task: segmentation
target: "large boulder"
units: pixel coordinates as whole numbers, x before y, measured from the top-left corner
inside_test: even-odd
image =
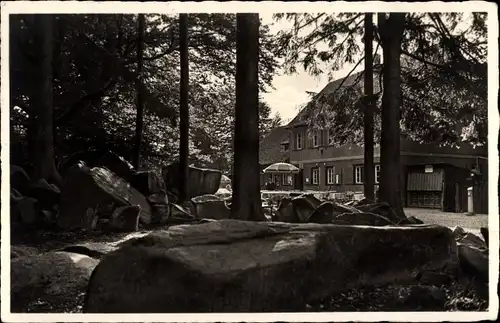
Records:
[[[432,225],[413,227],[383,227],[298,224],[228,220],[220,220],[201,224],[174,226],[167,230],[154,232],[142,238],[127,241],[116,251],[104,257],[94,271],[87,292],[83,312],[90,313],[232,312],[290,311],[337,292],[367,286],[416,282],[415,273],[424,273],[428,271],[454,273],[458,262],[455,242],[448,228]]]
[[[363,212],[368,213],[374,213],[382,216],[386,218],[395,223],[397,223],[403,220],[405,220],[405,218],[401,218],[390,206],[388,203],[384,202],[380,202],[380,203],[360,205],[356,206],[357,209]]]
[[[318,199],[311,195],[301,195],[301,196],[293,198],[291,202],[298,218],[300,223],[306,223],[315,210],[321,203]]]
[[[95,220],[95,212],[90,212],[89,209],[94,210],[98,209],[103,210],[100,206],[113,205],[113,209],[120,206],[139,205],[142,209],[140,221],[144,224],[149,224],[151,221],[151,208],[146,198],[126,181],[109,170],[105,168],[95,167],[91,169],[83,167],[75,167],[67,174],[63,191],[62,191],[58,224],[61,228],[70,229],[91,228],[92,224]],[[112,214],[107,214],[108,217]]]
[[[61,164],[59,168],[61,174],[64,176],[75,166],[82,160],[89,168],[98,167],[102,167],[106,168],[127,181],[131,180],[134,174],[134,170],[131,164],[127,162],[124,158],[108,150],[92,150],[88,151],[81,151],[67,157]]]
[[[295,211],[294,207],[292,203],[292,199],[288,197],[283,197],[285,198],[282,198],[278,205],[277,210],[273,218],[274,221],[292,223],[300,223],[301,221]]]
[[[131,181],[131,185],[144,195],[147,196],[154,194],[161,193],[166,193],[166,187],[163,179],[160,175],[153,171],[141,171],[136,173],[132,177]]]
[[[35,198],[22,196],[16,196],[15,191],[11,193],[11,222],[21,223],[29,226],[34,225],[38,222],[39,218],[39,212],[38,202]]]
[[[487,227],[481,227],[480,230],[481,235],[482,235],[487,246],[489,246],[489,231]]]
[[[464,273],[471,277],[478,278],[483,281],[488,281],[489,272],[488,253],[488,249],[484,248],[479,248],[475,246],[467,244],[458,243],[458,254],[461,268]]]
[[[314,223],[333,223],[336,217],[344,213],[360,213],[360,211],[354,208],[349,206],[336,203],[335,202],[325,201],[316,208],[309,218],[307,222]]]
[[[109,226],[112,231],[119,232],[133,232],[138,231],[139,219],[141,215],[142,211],[140,205],[134,205],[130,206],[124,206],[116,208],[113,213],[110,219]]]
[[[486,242],[483,240],[478,236],[470,232],[467,232],[462,238],[457,241],[461,243],[461,244],[471,246],[478,248],[486,248],[487,246]]]
[[[99,261],[83,255],[66,252],[50,252],[42,254],[17,257],[11,260],[11,303],[13,312],[27,312],[35,302],[47,302],[53,305],[63,303],[80,298],[85,291],[91,274]],[[60,306],[52,306],[57,308]]]
[[[30,178],[23,168],[20,167],[15,165],[11,165],[10,168],[10,183],[11,189],[14,189],[21,193],[21,194],[26,195],[28,192],[30,185],[31,181]]]
[[[360,225],[377,226],[381,226],[394,225],[394,223],[388,219],[380,215],[372,213],[363,212],[361,213],[344,213],[339,215],[334,218],[333,222],[334,224],[349,225]]]
[[[203,195],[191,199],[195,212],[194,212],[197,219],[201,219],[205,218],[218,220],[221,219],[226,219],[230,218],[230,209],[226,205],[225,201],[215,195]]]
[[[171,205],[170,203],[170,209],[168,217],[161,223],[164,223],[172,225],[178,224],[191,223],[196,221],[196,217],[191,213],[189,209],[183,206],[172,203]]]
[[[222,172],[218,170],[198,168],[197,167],[189,166],[189,193],[187,198],[190,199],[197,196],[208,194],[215,194],[219,188]],[[180,176],[179,163],[173,163],[173,164],[163,167],[162,171],[162,175],[168,191],[179,191],[179,184],[181,180]]]
[[[30,186],[28,195],[38,200],[41,208],[48,210],[52,210],[55,205],[59,203],[61,192],[59,188],[53,184],[49,184],[45,179],[41,179]]]

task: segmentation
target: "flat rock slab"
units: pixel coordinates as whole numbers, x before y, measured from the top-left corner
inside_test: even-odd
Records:
[[[91,274],[99,261],[84,255],[74,253],[57,251],[34,255],[17,257],[11,260],[11,304],[13,312],[28,312],[29,304],[38,301],[49,302],[56,303],[65,302],[69,299],[73,299],[78,297],[85,292]]]
[[[458,263],[456,245],[451,230],[445,227],[430,225],[402,227],[381,227],[251,222],[232,220],[222,220],[196,225],[181,225],[122,243],[119,249],[105,256],[95,270],[90,281],[83,310],[90,313],[228,312],[288,311],[333,293],[361,286],[413,282],[418,273],[435,272],[454,273]]]

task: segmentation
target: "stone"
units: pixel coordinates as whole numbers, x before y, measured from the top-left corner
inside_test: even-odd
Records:
[[[58,187],[53,184],[49,184],[45,179],[41,179],[30,186],[28,195],[38,200],[41,207],[48,210],[52,209],[54,205],[59,204],[61,192]]]
[[[305,196],[303,195],[292,199],[291,203],[292,203],[293,207],[298,218],[300,223],[306,223],[316,208],[317,206],[315,202],[316,202],[314,197],[314,199],[309,196]]]
[[[413,216],[411,216],[407,218],[410,223],[413,224],[423,224],[425,223],[421,220]]]
[[[458,226],[456,226],[455,228],[454,226],[452,233],[453,231],[453,236],[455,240],[456,241],[460,241],[466,234],[466,233],[464,229]]]
[[[230,218],[230,209],[226,205],[225,201],[221,200],[211,200],[195,202],[195,199],[192,200],[195,210],[194,214],[198,220],[199,219],[206,218],[219,220],[220,219],[226,219]]]
[[[89,257],[97,259],[101,259],[105,255],[117,249],[117,247],[113,246],[108,243],[96,242],[87,242],[79,244],[69,245],[57,251],[61,251],[68,252],[78,254],[85,255]]]
[[[354,207],[366,205],[375,204],[375,201],[371,200],[367,198],[362,198],[361,200],[353,201],[352,205],[350,205]]]
[[[462,244],[472,246],[478,248],[486,248],[487,246],[485,242],[478,236],[470,232],[467,232],[462,238],[457,241],[461,243]]]
[[[362,205],[357,206],[357,209],[363,212],[368,213],[374,213],[383,216],[383,217],[388,219],[394,223],[397,223],[404,219],[397,215],[395,211],[390,207],[388,203],[384,202],[379,203]]]
[[[380,226],[395,225],[390,220],[380,215],[366,212],[360,213],[343,213],[335,217],[333,221],[334,224],[349,225],[359,225],[376,226]]]
[[[170,206],[170,215],[167,221],[168,224],[181,224],[194,222],[196,221],[196,217],[190,213],[187,209],[179,205],[171,203]]]
[[[488,228],[484,227],[481,227],[480,230],[480,232],[483,237],[487,247],[488,245],[489,247],[489,233]]]
[[[20,245],[11,245],[11,259],[18,258],[18,257],[31,256],[36,255],[40,253],[36,248],[28,246]]]
[[[218,170],[200,168],[189,166],[189,193],[187,198],[190,199],[197,196],[208,194],[215,194],[219,188],[222,175],[222,172]],[[162,168],[162,176],[166,185],[167,190],[171,191],[173,189],[179,190],[180,176],[179,165],[177,162]]]
[[[11,212],[14,222],[20,222],[27,225],[34,225],[38,222],[39,218],[39,213],[38,202],[35,198],[29,197],[23,197],[17,198],[13,198],[11,206],[12,207]]]
[[[313,207],[313,208],[317,208],[323,201],[322,201],[319,199],[313,194],[309,193],[306,193],[299,196],[307,200]]]
[[[23,168],[20,167],[15,165],[11,165],[10,168],[10,183],[11,189],[15,189],[16,190],[20,193],[24,195],[27,195],[31,182],[30,178]]]
[[[112,205],[114,208],[122,206],[139,205],[141,208],[141,213],[140,222],[144,224],[150,224],[151,220],[151,208],[146,198],[126,181],[112,172],[105,168],[95,167],[89,170],[79,167],[75,167],[72,171],[68,173],[65,179],[65,186],[62,192],[59,214],[57,224],[64,229],[89,229],[94,218],[88,218],[87,209],[91,208],[99,210],[99,206]]]
[[[163,205],[167,205],[169,204],[168,195],[165,193],[156,193],[149,195],[147,198],[148,202],[152,205],[158,204]]]
[[[283,197],[285,198],[282,198],[278,205],[278,207],[274,217],[276,221],[280,222],[295,223],[300,223],[300,219],[299,219],[292,203],[292,199],[287,197]]]
[[[311,215],[308,220],[308,222],[313,223],[321,223],[325,224],[329,223],[331,224],[336,216],[340,214],[336,209],[336,204],[328,201],[326,201],[319,205],[314,211]]]
[[[147,196],[154,194],[161,193],[166,193],[166,187],[163,178],[157,173],[153,171],[141,171],[135,173],[132,177],[131,181],[131,185],[144,195]]]
[[[116,208],[110,220],[109,225],[111,230],[119,232],[133,232],[138,231],[139,219],[141,215],[141,207],[138,205],[134,205],[132,206],[125,206]]]
[[[64,302],[70,299],[76,299],[86,290],[90,276],[99,261],[83,255],[66,252],[49,252],[43,254],[18,257],[11,260],[11,307],[12,312],[28,312],[29,304],[38,301],[44,301],[49,303],[60,302]]]
[[[289,311],[336,293],[365,286],[378,286],[386,284],[410,284],[415,282],[414,272],[438,271],[457,264],[456,244],[448,228],[434,225],[411,227],[387,227],[347,226],[324,224],[298,224],[228,220],[220,220],[201,224],[173,226],[166,230],[155,231],[141,238],[129,240],[121,245],[120,249],[105,256],[95,270],[89,283],[83,313],[151,313],[206,312],[282,312]]]
[[[473,277],[478,278],[484,281],[488,281],[489,272],[488,255],[488,249],[481,249],[471,245],[459,243],[457,243],[459,261],[461,270],[466,274]]]
[[[75,166],[77,166],[82,160],[88,168],[92,168],[96,167],[105,168],[127,181],[131,180],[134,174],[134,170],[131,164],[127,162],[124,158],[108,150],[91,150],[89,151],[82,151],[74,154],[66,158],[61,164],[59,169],[61,174],[65,177],[70,170]]]
[[[152,206],[152,219],[151,224],[161,224],[159,225],[167,224],[170,217],[171,207],[170,205],[166,204],[155,204],[153,205]]]

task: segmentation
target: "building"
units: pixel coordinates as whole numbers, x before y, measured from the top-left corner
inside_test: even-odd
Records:
[[[454,212],[467,212],[467,188],[474,185],[474,212],[483,214],[488,212],[488,191],[487,176],[488,166],[486,146],[475,148],[467,144],[461,144],[460,148],[440,147],[436,144],[420,144],[402,138],[400,143],[401,165],[401,199],[405,207],[433,208]],[[363,173],[364,154],[363,147],[355,145],[334,146],[329,130],[309,130],[307,119],[314,109],[312,105],[308,105],[285,127],[280,128],[277,132],[264,140],[261,146],[263,150],[261,157],[262,167],[278,161],[288,161],[301,169],[301,173],[294,177],[294,183],[286,187],[304,190],[347,192],[363,192]],[[378,187],[380,172],[380,147],[375,147],[374,152],[376,191]],[[321,93],[334,91],[343,81],[337,80],[327,85]],[[353,75],[342,84],[349,84],[357,76]],[[476,173],[475,180],[470,176],[473,169]]]
[[[263,171],[266,167],[278,162],[283,162],[290,163],[290,136],[288,126],[283,126],[274,129],[265,137],[260,141],[259,148],[259,159],[261,174],[260,176],[261,180],[261,187],[264,188],[267,182],[271,181],[276,184],[276,189],[283,190],[288,190],[301,189],[300,186],[301,182],[296,175],[288,174],[264,174]]]

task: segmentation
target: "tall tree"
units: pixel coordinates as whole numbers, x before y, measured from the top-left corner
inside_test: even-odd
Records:
[[[388,203],[401,218],[405,218],[401,199],[401,175],[400,152],[400,125],[401,103],[401,64],[400,60],[403,35],[405,28],[405,13],[378,13],[377,17],[379,33],[383,49],[383,81],[382,114],[381,149],[380,200]]]
[[[34,77],[35,84],[32,96],[34,109],[32,111],[34,130],[34,155],[34,169],[33,174],[35,179],[43,179],[61,186],[62,180],[55,166],[54,156],[53,133],[53,85],[52,81],[53,77],[53,16],[46,14],[34,15],[34,28],[36,56],[36,61]]]
[[[143,95],[141,86],[142,82],[143,60],[144,36],[145,22],[145,18],[144,14],[138,14],[137,41],[137,73],[136,80],[137,102],[136,130],[135,138],[136,142],[135,143],[134,164],[135,167],[138,171],[140,169],[141,159],[141,146],[143,127],[143,122],[144,106]]]
[[[237,14],[236,63],[236,99],[234,145],[233,190],[231,217],[235,219],[261,221],[266,219],[262,210],[260,190],[259,145],[259,120],[258,71],[259,49],[259,14]]]
[[[179,20],[180,63],[181,68],[180,89],[180,139],[179,156],[180,178],[180,200],[183,201],[189,196],[189,69],[188,46],[188,19],[187,14],[180,14]]]
[[[374,157],[374,114],[373,79],[373,13],[365,13],[365,28],[364,35],[365,57],[364,90],[364,139],[364,196],[368,199],[375,200],[374,189],[375,180]]]

